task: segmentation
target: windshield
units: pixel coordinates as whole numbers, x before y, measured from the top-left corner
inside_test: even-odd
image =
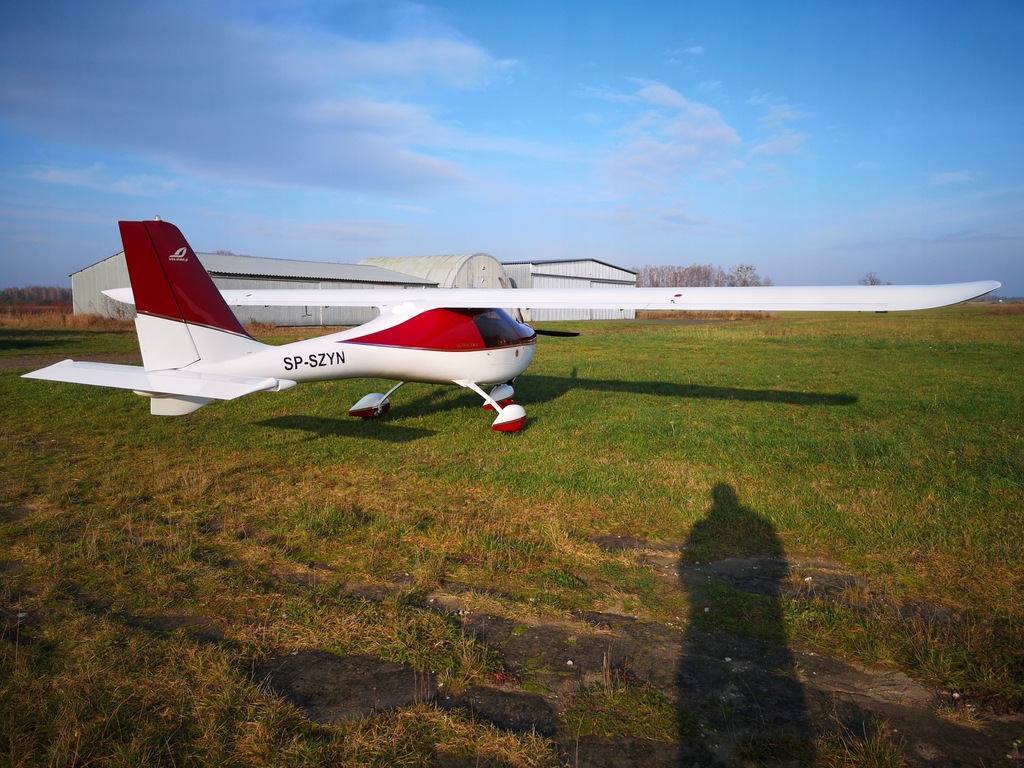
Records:
[[[471,315],[484,343],[485,347],[490,348],[522,344],[535,338],[536,334],[529,326],[518,322],[502,309],[488,309],[486,310],[471,310]]]

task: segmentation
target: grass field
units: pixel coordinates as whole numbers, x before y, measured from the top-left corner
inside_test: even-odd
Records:
[[[500,663],[416,598],[458,584],[488,594],[492,608],[515,620],[604,609],[667,623],[686,613],[686,594],[660,580],[640,555],[602,551],[591,539],[612,534],[683,543],[713,504],[712,489],[725,485],[772,527],[788,556],[837,560],[871,583],[871,595],[850,594],[838,601],[784,601],[785,627],[790,644],[899,668],[931,686],[960,692],[992,710],[1024,708],[1024,316],[983,304],[910,314],[777,316],[700,325],[639,321],[557,325],[584,331],[576,340],[541,340],[535,363],[516,387],[530,420],[520,436],[494,434],[476,396],[456,388],[410,384],[397,393],[390,414],[376,423],[349,420],[346,409],[380,383],[363,380],[315,384],[208,406],[182,419],[151,418],[146,401],[128,392],[20,379],[43,359],[129,353],[138,348],[128,325],[70,327],[56,323],[0,326],[0,583],[6,639],[0,647],[0,764],[426,765],[436,749],[519,765],[557,765],[552,746],[537,736],[515,736],[426,704],[347,725],[318,726],[250,680],[246,666],[276,655],[312,648],[373,655],[438,673],[451,689],[501,677]],[[218,641],[198,642],[193,631],[154,633],[140,617],[192,617]],[[727,538],[703,541],[682,556],[698,559],[743,551],[742,529]],[[407,586],[379,603],[352,599],[344,585],[396,582]],[[262,329],[264,340],[283,344],[310,331]]]

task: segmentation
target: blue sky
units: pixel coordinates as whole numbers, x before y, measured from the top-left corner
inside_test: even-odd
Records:
[[[1017,2],[588,2],[390,2],[386,0],[174,2],[14,0],[0,25],[0,286],[70,283],[66,275],[120,250],[116,221],[160,216],[179,225],[197,250],[225,249],[260,256],[346,262],[377,256],[487,251],[503,261],[589,256],[628,267],[646,264],[752,264],[779,284],[854,284],[869,271],[896,284],[997,278],[1005,295],[1024,295],[1024,6]]]

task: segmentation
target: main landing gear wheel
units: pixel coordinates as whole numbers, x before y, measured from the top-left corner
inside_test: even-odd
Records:
[[[494,402],[501,408],[514,403],[514,391],[511,385],[506,383],[493,387],[489,394],[490,399]],[[500,410],[489,402],[485,401],[483,408],[486,410]]]
[[[380,393],[371,393],[360,399],[348,412],[349,416],[366,420],[376,418],[385,414],[390,410],[390,402]]]
[[[376,393],[368,394],[362,398],[353,406],[348,411],[349,416],[366,420],[375,418],[385,415],[390,409],[390,405],[389,396],[405,383],[400,382],[384,394]]]

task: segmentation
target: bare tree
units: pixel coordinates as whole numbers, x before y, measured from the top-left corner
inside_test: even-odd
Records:
[[[643,287],[661,287],[668,286],[691,287],[702,287],[760,285],[773,285],[771,278],[762,278],[754,266],[747,264],[739,265],[726,272],[722,267],[709,264],[695,264],[685,267],[670,265],[655,266],[649,265],[635,269],[637,273],[637,285]]]
[[[859,283],[861,285],[865,285],[869,286],[876,285],[890,285],[891,283],[887,281],[882,281],[874,271],[870,271],[860,278]]]
[[[746,264],[741,264],[732,268],[728,274],[726,280],[726,285],[733,286],[754,286],[771,285],[773,284],[770,278],[762,278],[759,274],[757,269],[754,265]]]

